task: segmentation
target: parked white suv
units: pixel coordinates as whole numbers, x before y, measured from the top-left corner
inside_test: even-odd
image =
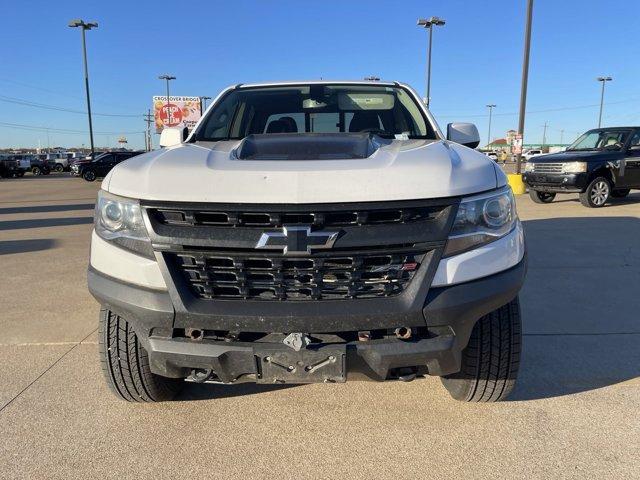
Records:
[[[524,235],[505,175],[487,156],[472,149],[479,144],[478,130],[471,124],[449,124],[445,137],[415,91],[398,82],[315,82],[236,85],[221,92],[189,136],[182,130],[164,129],[161,139],[163,149],[138,156],[118,165],[106,176],[98,197],[88,276],[89,289],[100,303],[100,350],[107,383],[118,396],[129,401],[158,401],[173,398],[185,381],[231,384],[243,382],[280,383],[343,382],[360,374],[377,380],[411,380],[423,374],[438,375],[454,398],[469,401],[496,401],[508,396],[516,379],[520,354],[520,316],[517,296],[526,272]]]

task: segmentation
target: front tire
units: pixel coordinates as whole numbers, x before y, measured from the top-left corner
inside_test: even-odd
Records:
[[[578,195],[583,206],[591,208],[599,208],[605,205],[611,193],[611,183],[604,177],[597,177],[591,181],[586,190]]]
[[[184,380],[164,377],[151,373],[148,354],[141,344],[130,324],[123,318],[106,309],[101,309],[99,321],[99,350],[102,368],[107,383],[111,390],[117,397],[132,402],[155,402],[172,400],[181,388]]]
[[[511,392],[515,385],[520,360],[521,344],[521,323],[519,302],[517,298],[480,319],[474,327],[467,346],[462,353],[462,360],[461,371],[441,378],[443,384],[453,398],[457,400],[471,402],[495,402],[505,399]]]
[[[37,167],[33,167],[31,171],[34,176],[38,176],[42,174],[42,170],[41,168],[36,166]]]
[[[82,176],[83,176],[84,180],[89,181],[87,182],[92,182],[96,180],[96,174],[92,170],[88,170],[84,172]]]
[[[64,171],[64,166],[61,164],[56,164],[55,167],[55,171],[59,173],[65,172]]]
[[[555,199],[556,195],[555,193],[546,192],[538,191],[531,189],[529,191],[529,195],[533,202],[540,204],[551,203]]]

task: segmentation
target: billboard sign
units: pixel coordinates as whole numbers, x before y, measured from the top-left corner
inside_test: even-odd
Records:
[[[156,133],[160,133],[164,127],[186,127],[191,131],[201,117],[201,108],[200,97],[170,96],[167,104],[167,96],[153,96],[154,114]]]

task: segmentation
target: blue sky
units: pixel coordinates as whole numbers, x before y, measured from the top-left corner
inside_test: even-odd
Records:
[[[335,1],[259,1],[255,0],[170,2],[158,1],[21,1],[5,5],[0,46],[0,147],[47,145],[72,146],[88,143],[86,115],[23,105],[22,100],[79,111],[85,110],[79,30],[66,27],[71,18],[99,21],[99,28],[87,33],[93,110],[99,114],[135,116],[94,116],[95,144],[115,146],[119,135],[125,135],[133,147],[143,147],[144,114],[151,105],[151,97],[165,92],[158,74],[173,73],[172,95],[214,96],[228,84],[285,79],[358,79],[368,75],[406,82],[424,92],[426,32],[415,25],[417,17],[440,16],[448,23],[434,31],[431,108],[442,127],[451,121],[472,121],[478,125],[484,142],[487,135],[487,102],[496,104],[491,137],[501,137],[508,128],[516,128],[522,56],[525,0]],[[604,125],[640,124],[640,67],[637,34],[640,2],[625,0],[535,0],[525,142],[541,142],[544,122],[548,122],[547,142],[558,142],[563,129],[565,142],[596,125],[600,90],[595,77],[608,74],[615,79],[607,85]]]

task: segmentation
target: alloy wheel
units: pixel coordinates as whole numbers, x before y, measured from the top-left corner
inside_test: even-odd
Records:
[[[607,182],[603,180],[596,183],[593,187],[590,194],[592,202],[596,205],[599,206],[603,205],[606,201],[609,195],[609,186]]]

